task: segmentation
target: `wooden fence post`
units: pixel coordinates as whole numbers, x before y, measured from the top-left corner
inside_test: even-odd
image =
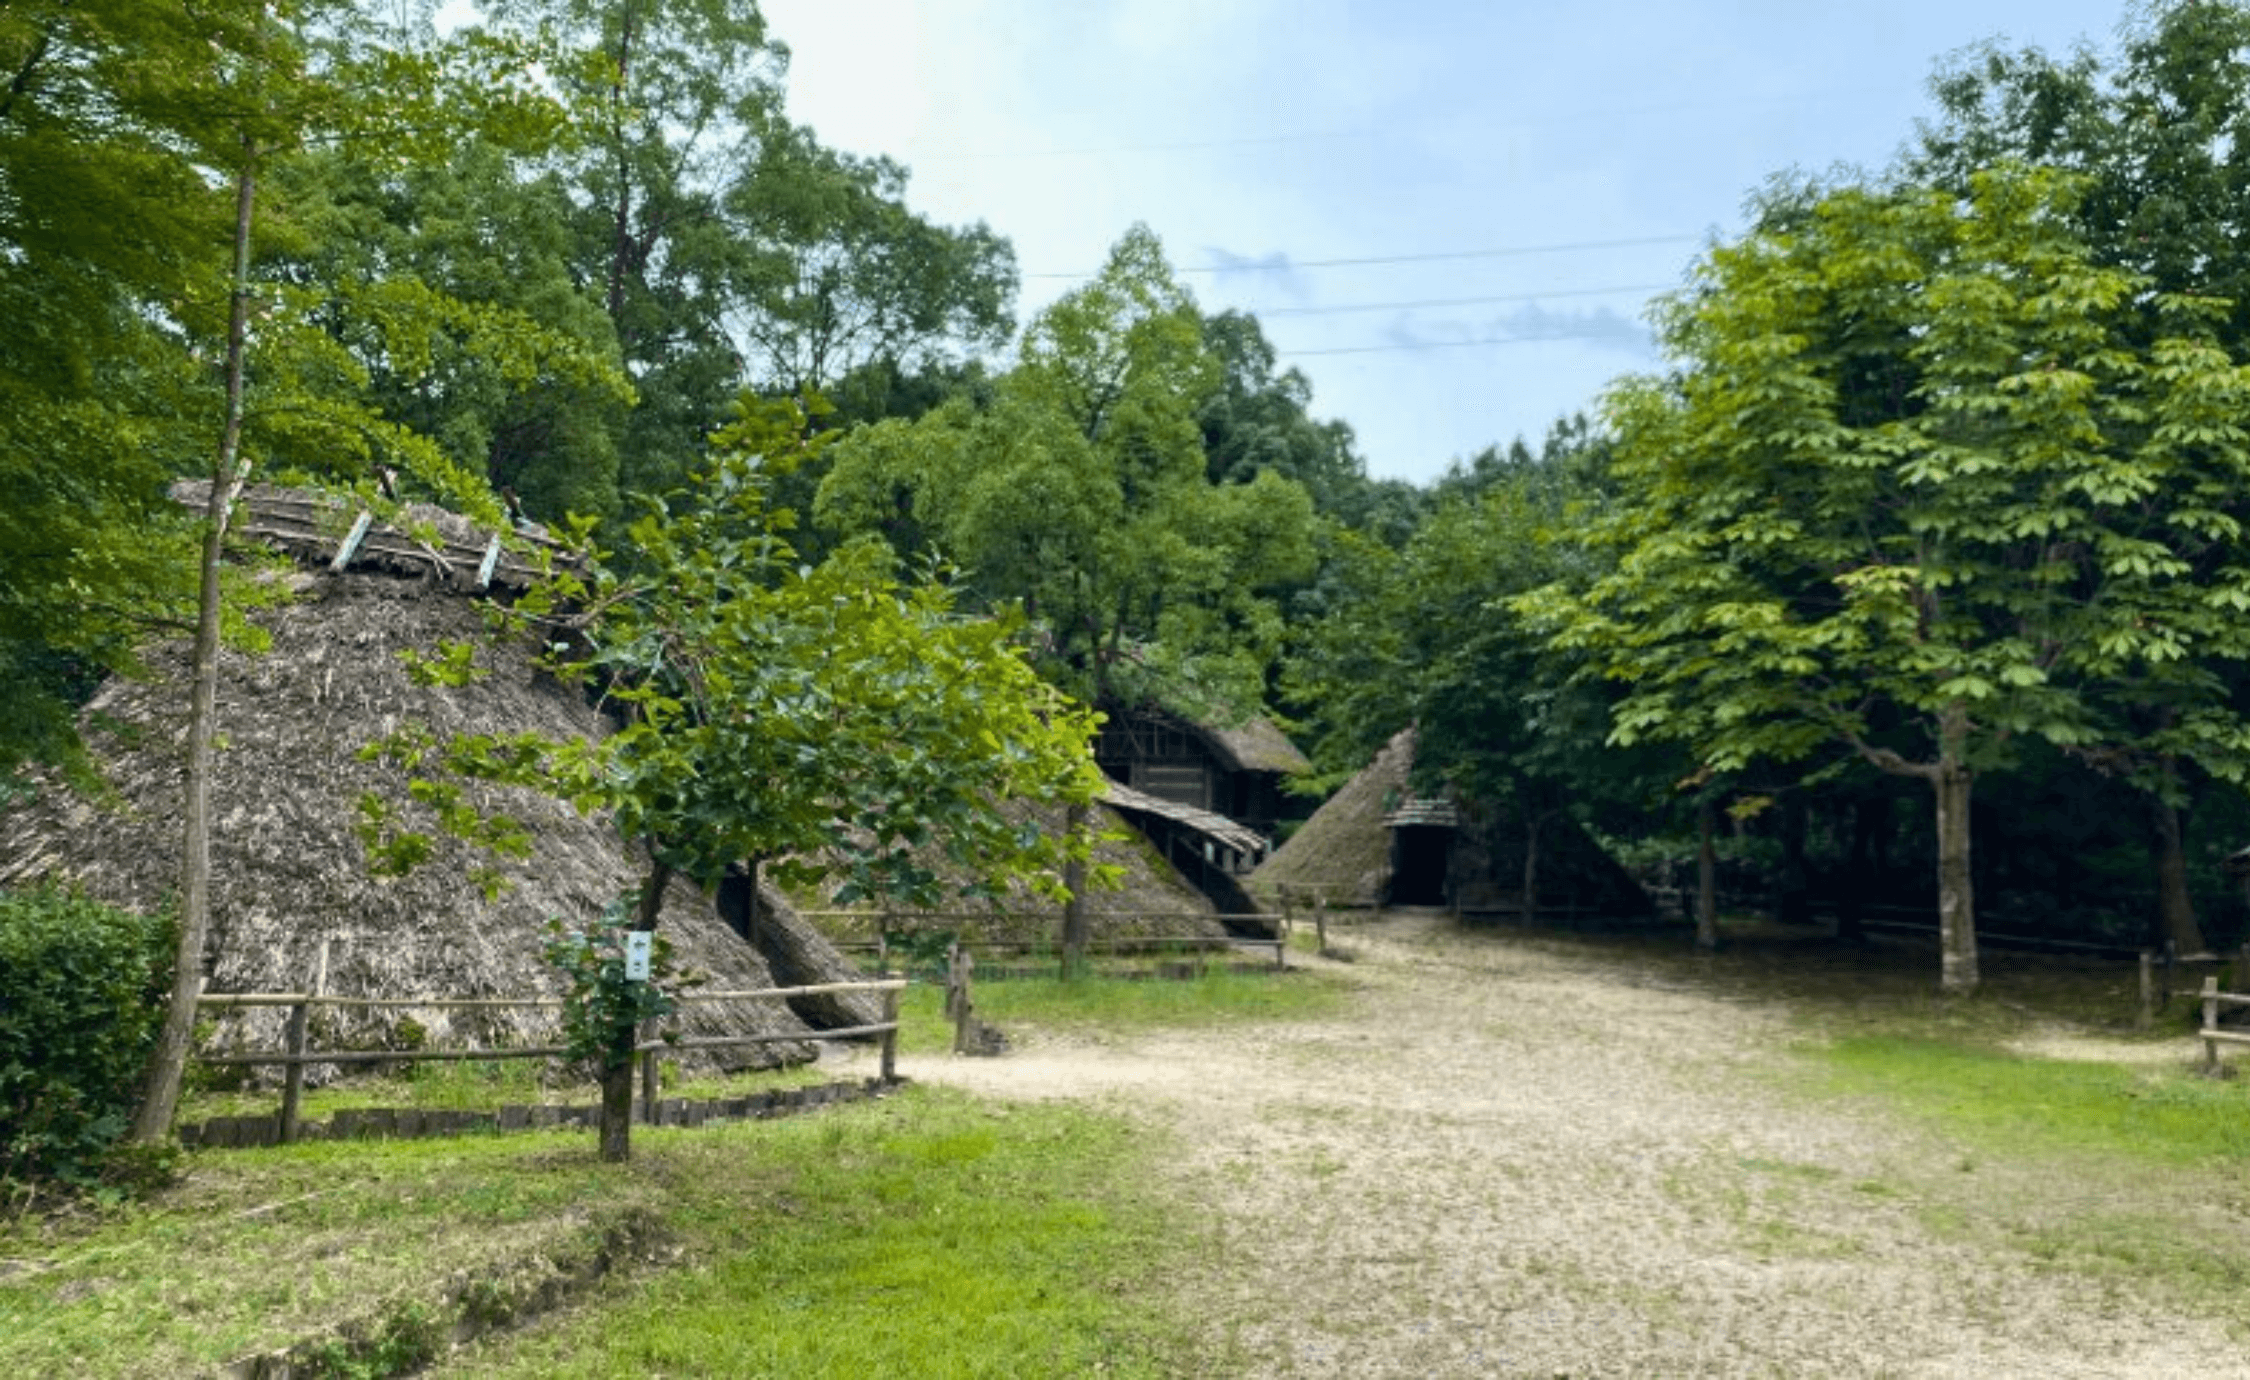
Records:
[[[658,1052],[652,1048],[642,1052],[640,1057],[642,1090],[640,1119],[644,1124],[655,1125],[657,1116],[660,1075]],[[643,1022],[637,1032],[637,1042],[646,1043],[655,1038],[655,1020]]]
[[[2154,985],[2154,957],[2151,951],[2145,949],[2140,952],[2138,960],[2139,994],[2138,1026],[2145,1029],[2153,1024],[2155,1008]]]
[[[1319,953],[1325,956],[1329,950],[1326,930],[1326,913],[1327,909],[1326,894],[1324,890],[1316,890],[1313,897]]]
[[[974,1027],[972,986],[974,965],[973,955],[957,943],[952,946],[949,956],[948,1004],[954,1018],[955,1032],[953,1049],[956,1054],[972,1052]]]
[[[885,1087],[897,1083],[896,1055],[902,992],[895,988],[884,993],[883,1019],[890,1027],[880,1037],[880,1081]],[[885,968],[882,975],[887,979],[895,976]]]
[[[2218,978],[2213,975],[2205,978],[2202,990],[2202,1030],[2207,1034],[2217,1028],[2218,1014]],[[2203,1071],[2207,1074],[2215,1074],[2219,1066],[2216,1040],[2205,1038]]]
[[[298,1135],[301,1101],[309,1040],[309,1011],[313,1002],[324,995],[331,941],[323,939],[320,945],[314,978],[309,999],[292,1004],[286,1038],[289,1061],[285,1068],[284,1087],[279,1119],[278,1138],[280,1144],[294,1143]]]

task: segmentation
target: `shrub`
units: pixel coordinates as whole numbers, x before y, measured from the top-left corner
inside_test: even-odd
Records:
[[[170,980],[174,930],[171,919],[108,907],[61,888],[0,894],[0,1183],[18,1188],[40,1179],[85,1187],[103,1179],[113,1155],[129,1178],[142,1177],[142,1166],[112,1151],[131,1121],[140,1079],[161,1024]]]

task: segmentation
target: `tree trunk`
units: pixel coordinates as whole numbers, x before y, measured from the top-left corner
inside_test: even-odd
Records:
[[[635,1062],[634,1049],[639,1027],[635,1022],[612,1029],[600,1076],[602,1097],[599,1124],[599,1157],[604,1162],[623,1162],[629,1160]],[[648,880],[644,883],[633,929],[652,932],[657,928],[664,896],[673,869],[658,857],[658,844],[653,839],[647,840],[651,863]]]
[[[192,1040],[210,920],[210,797],[221,618],[221,570],[229,514],[247,473],[240,451],[244,406],[250,254],[258,149],[246,136],[236,180],[237,195],[222,432],[207,509],[199,581],[199,611],[195,638],[182,805],[183,834],[178,935],[172,990],[166,1016],[147,1069],[130,1139],[138,1144],[154,1144],[169,1136]]]
[[[1890,800],[1886,794],[1862,798],[1853,807],[1853,826],[1850,859],[1845,871],[1846,883],[1838,902],[1837,939],[1856,942],[1864,938],[1863,919],[1867,898],[1876,893],[1883,870],[1882,861],[1887,854],[1883,841],[1889,830]]]
[[[599,1137],[599,1159],[607,1163],[622,1163],[629,1160],[635,1065],[633,1049],[636,1026],[626,1025],[613,1037],[611,1048],[605,1056],[601,1077],[601,1103]]]
[[[1066,978],[1074,978],[1084,973],[1090,926],[1084,902],[1086,883],[1086,868],[1084,860],[1074,856],[1065,863],[1064,884],[1068,894],[1064,907],[1062,924],[1063,974]],[[1084,830],[1087,806],[1074,803],[1067,807],[1064,825],[1068,834],[1075,836]]]
[[[1526,841],[1521,890],[1521,908],[1525,924],[1535,923],[1538,917],[1538,890],[1539,838],[1542,821],[1541,815],[1526,812]]]
[[[626,6],[619,35],[611,97],[612,136],[616,141],[617,204],[614,212],[612,253],[604,307],[623,341],[625,334],[623,319],[625,283],[633,247],[631,232],[632,173],[622,118],[616,113],[623,108],[627,77],[635,59],[632,7]]]
[[[2204,953],[2205,945],[2189,888],[2180,811],[2161,795],[2151,797],[2154,828],[2154,860],[2163,933],[2183,953]]]
[[[1783,792],[1781,803],[1781,830],[1783,849],[1782,871],[1776,910],[1781,923],[1793,925],[1809,924],[1812,918],[1811,878],[1806,856],[1807,806],[1802,788]]]
[[[1936,816],[1939,850],[1938,904],[1941,948],[1941,991],[1950,997],[1971,995],[1979,984],[1978,953],[1975,929],[1970,816],[1973,773],[1950,752],[1941,759],[1930,777],[1936,796]]]
[[[1716,896],[1716,803],[1707,797],[1698,803],[1698,885],[1696,909],[1698,947],[1716,950],[1719,941]]]
[[[762,858],[751,858],[747,865],[749,883],[744,912],[746,937],[753,948],[763,955],[767,949],[761,930],[763,913],[760,895],[760,885],[762,870]]]

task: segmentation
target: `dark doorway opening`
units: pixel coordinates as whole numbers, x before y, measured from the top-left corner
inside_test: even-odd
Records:
[[[1449,827],[1424,825],[1399,825],[1392,829],[1392,873],[1388,890],[1388,902],[1395,905],[1440,906],[1446,904],[1446,879],[1453,830]]]

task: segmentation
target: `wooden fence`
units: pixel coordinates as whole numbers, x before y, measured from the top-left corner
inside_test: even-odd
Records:
[[[2157,1012],[2167,1009],[2174,996],[2191,997],[2204,995],[2204,991],[2176,989],[2175,972],[2181,966],[2233,964],[2234,982],[2250,984],[2250,941],[2246,941],[2235,953],[2206,952],[2182,955],[2173,944],[2166,944],[2162,949],[2142,950],[2138,956],[2139,1023],[2144,1029],[2153,1024]],[[2206,979],[2206,990],[2216,981],[2215,975]]]
[[[2203,1072],[2215,1076],[2220,1070],[2219,1046],[2223,1043],[2250,1044],[2250,1032],[2219,1028],[2220,1008],[2250,1006],[2250,995],[2220,991],[2216,974],[2205,978],[2199,994],[2202,1004],[2202,1020],[2199,1035],[2204,1048]]]
[[[283,1050],[193,1057],[206,1066],[286,1066],[279,1115],[279,1140],[286,1144],[297,1139],[305,1067],[315,1064],[349,1065],[433,1061],[495,1061],[561,1057],[568,1052],[560,1045],[457,1049],[317,1050],[310,1046],[310,1014],[315,1007],[451,1010],[561,1008],[563,998],[363,998],[330,996],[317,991],[308,993],[209,994],[198,998],[201,1009],[287,1007],[290,1011]],[[786,1001],[792,998],[858,991],[884,993],[883,1020],[873,1024],[800,1033],[661,1039],[651,1024],[645,1025],[634,1047],[641,1060],[640,1120],[656,1120],[659,1086],[658,1055],[669,1049],[712,1049],[873,1035],[881,1039],[881,1083],[896,1083],[896,1040],[901,992],[908,985],[907,978],[885,978],[777,989],[682,993],[674,998],[681,1005],[731,1001]]]
[[[1016,953],[1048,953],[1059,949],[1059,913],[987,910],[939,912],[799,911],[807,921],[841,923],[873,931],[864,939],[830,932],[830,942],[843,951],[872,952],[887,965],[901,939],[919,933],[939,934],[982,950]],[[1116,954],[1270,949],[1274,968],[1285,968],[1290,919],[1286,911],[1281,916],[1267,913],[1217,914],[1162,912],[1097,912],[1096,919],[1127,923],[1194,921],[1240,922],[1270,929],[1276,937],[1264,939],[1232,934],[1180,933],[1089,939],[1087,952]]]

